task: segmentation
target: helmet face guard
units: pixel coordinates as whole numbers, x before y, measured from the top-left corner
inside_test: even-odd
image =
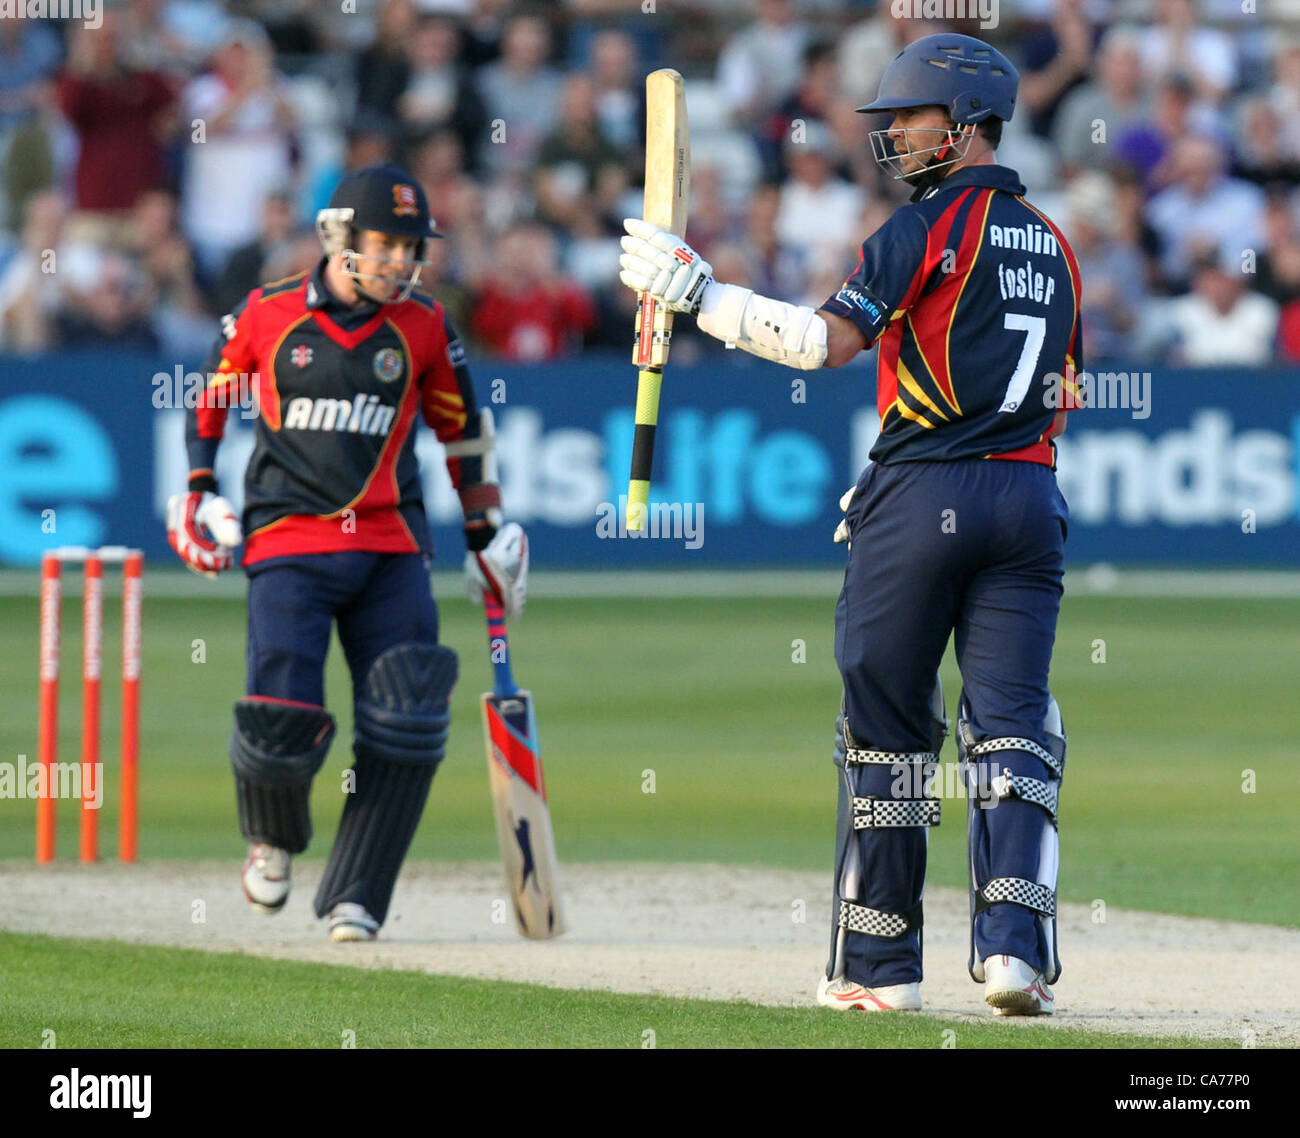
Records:
[[[890,173],[893,179],[911,183],[924,175],[953,165],[965,159],[976,131],[975,124],[948,128],[938,127],[913,127],[880,129],[870,132],[869,137],[874,159],[883,168]],[[944,137],[935,145],[927,146],[915,145],[911,136],[913,133],[930,136],[938,134]],[[905,150],[901,153],[896,150],[891,133],[901,133]],[[916,160],[920,164],[909,170],[904,162],[908,159]]]
[[[395,278],[378,273],[363,273],[357,269],[358,260],[364,256],[379,261],[382,267],[394,262],[360,253],[355,248],[359,232],[354,223],[355,210],[347,206],[321,209],[317,214],[316,230],[327,256],[342,255],[342,270],[354,283],[360,295],[374,303],[399,303],[405,301],[420,281],[421,269],[434,263],[423,258],[426,248],[426,239],[418,239],[416,260],[400,262],[408,271],[405,276]],[[368,289],[367,282],[377,282],[397,287],[394,293],[387,301],[379,301]]]

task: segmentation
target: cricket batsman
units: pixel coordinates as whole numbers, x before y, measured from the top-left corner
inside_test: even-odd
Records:
[[[1013,114],[1019,75],[1004,55],[974,37],[943,33],[922,38],[902,50],[883,75],[877,98],[863,112],[893,112],[892,126],[870,134],[876,161],[915,189],[910,200],[862,245],[861,260],[839,290],[815,311],[713,280],[710,267],[679,237],[636,219],[625,221],[621,281],[695,317],[701,330],[756,355],[798,369],[840,366],[878,342],[877,395],[881,429],[864,474],[840,502],[846,513],[835,539],[849,542],[847,565],[836,614],[836,656],[844,687],[835,754],[840,783],[830,959],[816,998],[832,1009],[909,1010],[921,1008],[923,895],[928,829],[940,819],[931,776],[948,726],[936,673],[951,634],[962,676],[956,739],[967,787],[971,925],[970,971],[997,1015],[1050,1014],[1060,966],[1056,944],[1057,804],[1065,757],[1064,727],[1047,681],[1060,599],[1068,512],[1054,475],[1055,449],[1082,365],[1078,263],[1056,224],[1027,202],[1019,175],[994,160],[1002,126]]]
[[[241,880],[247,900],[261,913],[277,913],[289,899],[292,856],[307,849],[312,833],[308,792],[334,738],[335,720],[325,706],[324,668],[332,627],[336,624],[352,678],[355,764],[346,783],[341,823],[314,902],[334,941],[372,940],[385,920],[398,873],[418,825],[449,731],[448,700],[457,676],[457,655],[439,642],[438,616],[428,576],[432,550],[414,447],[417,415],[437,432],[463,511],[471,598],[490,590],[512,616],[523,609],[529,550],[519,525],[502,525],[491,412],[478,406],[461,344],[437,300],[416,290],[428,240],[438,238],[423,191],[409,173],[390,164],[347,174],[315,221],[325,252],[315,270],[257,288],[223,321],[224,333],[206,370],[211,382],[187,420],[188,490],[168,502],[168,539],[186,566],[209,577],[230,568],[242,538],[248,586],[247,695],[235,704],[231,754],[241,832],[250,845]],[[219,491],[213,468],[228,409],[245,385],[257,402],[256,439],[246,474],[242,526]]]

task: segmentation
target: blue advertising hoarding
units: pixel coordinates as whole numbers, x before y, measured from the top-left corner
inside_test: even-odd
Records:
[[[670,368],[665,379],[653,488],[652,538],[628,538],[617,525],[630,457],[635,372],[622,354],[543,364],[480,361],[473,367],[481,399],[496,411],[505,512],[528,527],[537,565],[548,567],[834,566],[844,551],[831,542],[841,492],[857,480],[875,435],[874,373],[865,366],[802,374],[729,353],[719,361]],[[1300,560],[1300,371],[1157,371],[1098,381],[1096,406],[1073,413],[1060,447],[1059,478],[1071,508],[1070,563],[1295,567]],[[55,544],[138,544],[153,556],[169,556],[162,521],[165,498],[185,485],[183,434],[185,370],[145,356],[58,355],[0,359],[0,563],[29,566]],[[458,510],[433,433],[421,427],[420,451],[436,544],[457,561],[461,555]],[[252,408],[233,408],[217,470],[224,490],[238,504],[242,471],[252,443]]]

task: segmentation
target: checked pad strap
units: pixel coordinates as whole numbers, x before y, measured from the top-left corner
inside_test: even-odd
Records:
[[[997,903],[1016,903],[1050,917],[1055,915],[1055,895],[1053,890],[1042,884],[1021,878],[1004,877],[992,879],[976,893],[976,909],[977,915]]]
[[[872,797],[852,797],[852,807],[854,812],[853,825],[854,830],[868,829],[936,826],[940,824],[940,799],[919,799],[897,800]]]
[[[905,763],[936,763],[939,757],[933,752],[916,753],[894,752],[856,748],[847,748],[845,754],[845,764],[884,764],[895,765]]]
[[[838,924],[840,928],[869,935],[894,938],[902,936],[923,924],[922,906],[920,902],[906,913],[890,913],[862,906],[846,900],[841,900]]]
[[[973,742],[967,733],[966,744],[967,757],[976,758],[1003,750],[1015,750],[1028,752],[1043,761],[1055,774],[1058,780],[1063,778],[1063,762],[1035,741],[1026,738],[1012,737],[997,737],[977,743]]]
[[[991,780],[991,787],[998,799],[1015,798],[1038,805],[1048,812],[1055,824],[1057,819],[1059,791],[1056,785],[1037,779],[1015,775],[1006,767],[1003,774]]]

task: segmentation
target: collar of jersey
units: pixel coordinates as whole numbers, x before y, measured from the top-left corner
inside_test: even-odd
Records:
[[[347,305],[334,295],[326,286],[323,273],[327,262],[327,258],[322,258],[308,278],[305,303],[308,309],[323,313],[342,329],[353,331],[371,321],[380,313],[382,306],[367,302],[356,306]]]
[[[927,200],[937,195],[969,187],[991,188],[1002,190],[1020,196],[1026,192],[1026,188],[1021,181],[1017,172],[1009,168],[996,165],[981,165],[961,168],[939,183],[926,193],[921,200]]]

